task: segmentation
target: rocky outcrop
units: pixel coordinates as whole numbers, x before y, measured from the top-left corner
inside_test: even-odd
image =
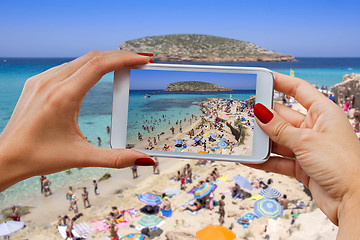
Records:
[[[120,44],[119,49],[137,52],[146,52],[155,54],[152,59],[158,62],[254,62],[261,61],[265,62],[274,61],[296,61],[293,56],[279,53],[259,47],[253,43],[239,40],[214,36],[197,34],[176,34],[172,35],[167,35],[146,37],[124,42]]]
[[[354,74],[348,74],[343,76],[343,78],[342,82],[335,85],[331,88],[334,93],[334,101],[342,107],[345,102],[346,98],[351,98],[353,95],[354,99],[354,108],[360,109],[360,74],[356,74],[352,73]]]
[[[180,82],[172,83],[168,84],[165,90],[166,91],[186,91],[195,92],[218,91],[233,91],[230,89],[219,86],[215,84],[205,82],[197,81],[182,81],[184,82]]]

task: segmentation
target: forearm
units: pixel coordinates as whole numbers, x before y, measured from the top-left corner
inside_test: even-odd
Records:
[[[358,225],[360,222],[360,203],[359,205],[360,197],[360,191],[359,191],[355,193],[344,197],[343,202],[339,205],[338,212],[338,224],[339,228],[338,232],[337,239],[353,239],[360,235],[360,228]]]

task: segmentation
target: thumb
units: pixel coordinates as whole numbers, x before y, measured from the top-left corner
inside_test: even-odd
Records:
[[[86,150],[86,154],[83,155],[87,157],[85,158],[83,164],[87,167],[94,167],[117,168],[123,168],[132,166],[136,165],[137,166],[154,166],[155,164],[154,160],[150,158],[147,154],[139,152],[134,150],[126,149],[110,149],[97,147],[90,144],[90,145]]]
[[[261,103],[257,103],[254,107],[254,113],[256,117],[257,122],[260,127],[273,141],[292,149],[295,143],[297,142],[299,134],[299,130],[286,121],[281,117],[273,110],[268,108]]]

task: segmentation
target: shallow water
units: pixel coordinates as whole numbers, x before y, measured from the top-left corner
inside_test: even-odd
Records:
[[[265,67],[288,75],[291,67],[295,72],[295,76],[305,79],[313,84],[332,86],[341,81],[344,74],[354,73],[360,73],[360,58],[298,58],[299,62],[249,63],[216,63],[220,65],[243,66],[250,66]],[[27,78],[42,72],[52,67],[71,60],[62,58],[40,59],[30,59],[8,58],[6,63],[0,57],[0,131],[2,131],[6,125],[16,104],[17,100],[21,93],[23,85]],[[86,96],[80,112],[79,125],[85,136],[95,144],[97,144],[97,136],[102,139],[102,147],[109,147],[109,136],[106,131],[106,126],[110,126],[111,121],[112,87],[112,74],[107,74]],[[166,95],[161,95],[151,94],[151,106],[157,106],[159,112],[147,111],[155,117],[165,114],[170,117],[171,122],[176,121],[176,114],[194,114],[198,112],[198,106],[193,104],[201,100],[195,95],[180,95],[176,97],[182,101],[182,105],[176,100],[170,104],[162,106],[161,103],[166,101]],[[18,204],[32,197],[34,193],[39,193],[39,182],[38,177],[32,177],[17,184],[0,193],[0,206],[6,206],[14,203]],[[61,187],[79,182],[88,179],[98,178],[104,173],[110,171],[109,169],[95,168],[85,168],[80,170],[74,168],[70,174],[63,172],[52,174],[48,177],[53,183],[52,188],[55,190]],[[135,112],[130,111],[129,116],[133,120],[130,124],[133,132],[137,137],[137,129],[142,126],[142,121],[134,122],[138,117]],[[143,93],[135,94],[129,98],[135,100],[144,100]],[[164,124],[163,128],[167,129],[168,125]],[[162,130],[161,125],[157,130]],[[227,93],[225,97],[229,97]]]

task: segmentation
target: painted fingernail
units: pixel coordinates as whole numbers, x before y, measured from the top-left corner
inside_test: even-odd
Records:
[[[136,53],[139,55],[146,56],[150,56],[150,57],[154,55],[150,53]]]
[[[271,121],[274,116],[274,114],[266,107],[262,104],[261,103],[257,103],[254,107],[254,113],[257,118],[264,124],[266,124]]]
[[[154,63],[156,61],[152,60],[149,60],[149,63]]]
[[[154,166],[155,164],[154,160],[150,158],[140,158],[136,160],[135,163],[136,166]]]

